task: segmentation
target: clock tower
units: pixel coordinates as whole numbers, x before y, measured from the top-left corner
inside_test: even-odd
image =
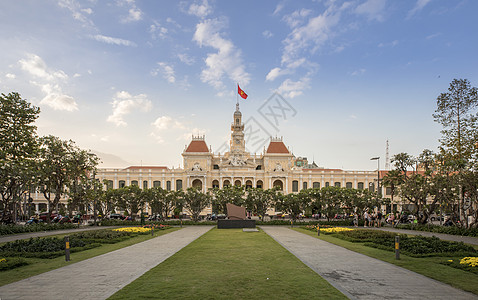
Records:
[[[239,109],[239,103],[236,103],[236,110],[234,113],[233,118],[233,122],[231,125],[231,131],[230,149],[231,153],[238,153],[236,152],[244,153],[245,151],[244,129],[244,125],[242,122],[242,114]]]

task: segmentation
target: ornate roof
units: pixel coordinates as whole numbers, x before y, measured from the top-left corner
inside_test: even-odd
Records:
[[[275,153],[284,154],[289,154],[289,151],[285,145],[282,141],[271,141],[267,149],[266,153],[272,153],[277,154]]]
[[[204,140],[197,140],[193,139],[190,143],[185,152],[209,152],[209,149],[206,144]]]

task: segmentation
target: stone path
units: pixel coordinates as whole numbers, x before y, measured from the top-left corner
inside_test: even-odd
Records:
[[[421,231],[401,229],[388,227],[382,227],[378,228],[374,227],[367,227],[366,229],[379,230],[386,231],[395,232],[403,234],[420,235],[430,237],[435,236],[443,240],[462,242],[474,245],[478,245],[478,237],[462,236],[455,235]],[[358,228],[363,228],[362,226]]]
[[[0,300],[19,299],[105,299],[136,279],[211,229],[213,226],[191,226],[127,247],[86,260],[0,287]]]
[[[112,228],[117,228],[121,226],[103,226],[99,227],[89,226],[87,227],[81,227],[77,229],[70,229],[54,230],[48,231],[34,232],[24,233],[11,235],[1,236],[0,239],[0,243],[8,242],[17,240],[22,239],[26,239],[38,237],[43,237],[52,235],[56,235],[72,233],[84,231],[95,230],[107,229]]]
[[[351,299],[473,299],[478,299],[475,295],[460,290],[413,272],[385,262],[357,253],[285,227],[271,226],[260,226],[264,231],[316,272]]]

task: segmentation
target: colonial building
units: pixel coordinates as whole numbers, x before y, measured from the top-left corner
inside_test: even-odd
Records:
[[[231,126],[231,132],[229,152],[222,153],[215,153],[206,143],[205,136],[193,136],[190,142],[182,152],[184,168],[171,168],[164,166],[132,166],[122,169],[99,169],[95,177],[102,182],[107,179],[109,188],[119,188],[131,185],[136,185],[143,189],[154,187],[160,187],[167,190],[184,190],[190,187],[196,187],[206,192],[211,188],[221,188],[228,185],[234,185],[267,189],[278,186],[285,194],[298,192],[302,189],[332,186],[361,189],[375,190],[377,179],[377,171],[347,171],[340,169],[328,169],[317,166],[315,162],[309,163],[306,157],[296,157],[286,145],[282,137],[271,137],[268,146],[259,154],[252,154],[246,151],[244,129],[239,104],[236,104],[236,108]],[[36,196],[34,202],[38,212],[39,204],[46,209],[46,201],[42,200],[41,194]],[[383,189],[382,194],[386,197],[390,197],[387,189]],[[211,213],[210,208],[204,213]],[[393,210],[398,209],[395,204]]]

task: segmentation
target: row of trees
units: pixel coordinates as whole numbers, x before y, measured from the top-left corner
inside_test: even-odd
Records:
[[[57,208],[61,198],[68,191],[73,202],[83,197],[88,192],[89,187],[93,185],[92,178],[99,160],[94,154],[80,148],[71,140],[66,141],[54,136],[48,136],[38,137],[34,121],[39,117],[40,109],[20,97],[19,93],[10,93],[6,95],[1,93],[0,102],[0,190],[1,200],[0,206],[2,222],[7,222],[16,219],[16,209],[21,201],[27,197],[29,191],[35,189],[41,192],[48,202],[49,212]]]
[[[200,217],[200,213],[210,205],[214,214],[226,214],[226,204],[230,203],[245,207],[249,211],[263,218],[271,208],[289,215],[295,221],[303,212],[320,213],[329,219],[338,214],[351,214],[355,212],[361,214],[367,209],[387,204],[386,200],[379,198],[376,193],[365,190],[348,189],[337,187],[325,187],[321,189],[307,189],[295,194],[284,195],[280,190],[274,189],[246,188],[242,186],[226,186],[221,189],[217,188],[211,189],[206,194],[195,188],[189,188],[184,191],[168,191],[159,187],[155,187],[141,190],[137,185],[132,185],[121,188],[103,190],[99,188],[95,190],[94,198],[98,200],[96,204],[96,210],[103,215],[108,215],[117,210],[123,211],[128,215],[137,215],[147,204],[151,209],[150,213],[164,219],[171,215],[181,215],[184,209],[196,222]],[[83,198],[87,200],[92,198]]]
[[[443,126],[439,150],[435,153],[427,148],[417,158],[405,153],[399,153],[392,158],[395,169],[387,173],[383,179],[383,185],[390,187],[393,201],[394,195],[398,193],[404,203],[416,204],[414,214],[417,216],[419,223],[426,223],[430,214],[442,212],[452,213],[454,222],[463,227],[478,227],[478,89],[472,86],[467,79],[454,79],[450,84],[448,91],[439,95],[437,99],[437,108],[433,116],[436,122]]]

